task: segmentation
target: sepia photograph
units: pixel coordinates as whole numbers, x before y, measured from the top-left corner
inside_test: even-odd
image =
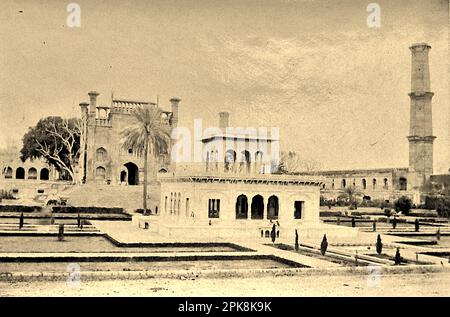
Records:
[[[2,0],[0,8],[0,302],[7,297],[128,297],[177,298],[169,307],[174,312],[277,312],[276,297],[450,297],[450,87],[449,0],[67,0]]]

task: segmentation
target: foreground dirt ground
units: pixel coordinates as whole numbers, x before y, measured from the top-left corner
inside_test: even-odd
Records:
[[[251,278],[226,278],[170,279],[122,280],[94,281],[81,281],[79,287],[73,286],[69,287],[65,282],[22,282],[10,283],[0,282],[0,296],[335,296],[450,296],[450,273],[434,273],[430,274],[410,274],[382,275],[379,283],[363,275],[329,276],[290,276]]]

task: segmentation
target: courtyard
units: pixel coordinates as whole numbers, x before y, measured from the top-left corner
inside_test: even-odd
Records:
[[[59,224],[48,225],[36,212],[26,218],[24,227],[19,229],[14,213],[9,213],[0,222],[0,296],[26,295],[35,296],[273,296],[418,296],[447,296],[450,283],[449,259],[450,249],[450,227],[445,219],[423,218],[419,232],[414,231],[414,218],[404,220],[393,229],[391,222],[379,215],[354,219],[351,213],[346,217],[329,215],[320,219],[332,227],[355,227],[357,237],[328,236],[328,247],[325,253],[321,253],[321,237],[300,236],[298,246],[295,246],[295,235],[284,232],[273,241],[271,237],[254,235],[254,239],[211,236],[167,237],[138,226],[135,221],[102,219],[101,214],[87,221],[83,229],[76,226],[76,219],[65,221],[66,234],[61,242],[57,235]],[[376,238],[379,233],[383,242],[383,250],[379,255],[376,251]],[[400,265],[395,265],[395,256],[397,249],[401,251],[402,261]],[[74,275],[79,282],[74,284],[68,283]],[[376,221],[376,232],[373,232],[372,221]],[[137,214],[130,214],[138,218],[143,216]],[[217,288],[222,283],[228,287]],[[439,238],[435,233],[439,227]]]

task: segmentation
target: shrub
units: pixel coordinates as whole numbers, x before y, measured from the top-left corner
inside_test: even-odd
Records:
[[[0,205],[0,212],[22,212],[27,213],[37,211],[41,211],[42,209],[42,207],[38,206],[32,206],[14,205]]]
[[[112,214],[123,213],[124,212],[123,208],[111,207],[84,207],[64,206],[53,206],[52,208],[53,212],[64,213],[95,213],[108,214]]]
[[[3,199],[15,199],[15,198],[12,193],[12,191],[5,190],[1,189],[0,192],[0,202]]]
[[[58,235],[58,239],[59,241],[63,241],[64,239],[64,224],[60,224],[59,226]]]
[[[436,206],[436,210],[439,216],[442,217],[450,217],[450,197],[442,196],[441,196],[437,202]]]
[[[376,250],[378,254],[381,254],[382,252],[382,247],[383,247],[380,234],[378,234],[377,239],[376,246]]]
[[[418,218],[416,218],[415,221],[414,225],[415,223],[415,232],[418,232],[420,228],[420,226]]]
[[[395,201],[395,209],[397,212],[400,211],[405,215],[408,215],[411,209],[412,205],[411,199],[405,196],[403,196],[401,197]]]
[[[321,243],[321,248],[320,246],[321,254],[324,255],[325,255],[325,254],[327,250],[328,244],[326,236],[326,234],[325,234]]]
[[[319,213],[320,217],[327,217],[338,216],[342,216],[342,212],[338,211],[337,212],[327,211],[320,211]]]
[[[140,209],[135,209],[135,212],[140,214],[144,214],[144,209],[142,208],[138,208]],[[147,209],[147,215],[151,215],[155,214],[152,209],[148,208]]]
[[[400,254],[399,248],[397,248],[396,253],[394,259],[395,265],[400,265],[402,261],[402,258]]]
[[[22,229],[24,224],[24,216],[23,211],[20,216],[19,223],[19,229]]]

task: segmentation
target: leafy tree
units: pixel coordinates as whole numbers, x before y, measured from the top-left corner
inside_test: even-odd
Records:
[[[43,158],[51,165],[55,167],[58,172],[65,177],[75,182],[74,168],[78,161],[80,150],[80,131],[81,121],[75,118],[69,119],[65,119],[53,116],[44,118],[39,120],[36,126],[30,128],[23,138],[23,146],[20,152],[22,161],[29,159]]]
[[[398,211],[396,212],[401,211],[403,214],[408,215],[412,207],[412,204],[411,199],[405,196],[402,196],[395,201],[395,210]]]
[[[143,207],[144,215],[148,214],[147,203],[148,163],[148,155],[153,154],[156,158],[161,154],[167,153],[170,142],[170,131],[168,126],[162,119],[162,113],[160,109],[153,105],[146,105],[137,108],[133,115],[134,120],[133,124],[121,132],[122,140],[122,147],[127,150],[130,149],[139,156],[144,158],[144,173],[143,196]]]
[[[377,239],[376,246],[376,250],[378,254],[381,254],[382,252],[382,248],[383,246],[380,234],[378,234]]]
[[[328,244],[326,236],[326,234],[325,234],[321,243],[321,248],[320,248],[322,256],[323,254],[324,256],[327,250]]]
[[[340,195],[338,195],[337,199],[344,200],[351,206],[356,206],[357,202],[357,198],[363,196],[363,193],[353,186],[348,186],[350,187],[346,187]]]

